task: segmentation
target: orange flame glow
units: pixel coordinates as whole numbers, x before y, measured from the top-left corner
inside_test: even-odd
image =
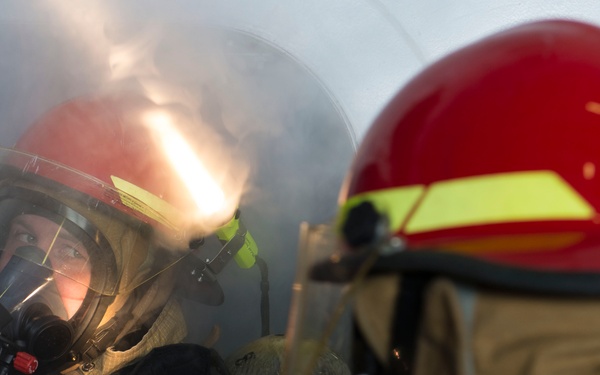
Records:
[[[209,216],[214,214],[225,208],[225,195],[222,189],[212,177],[198,156],[175,127],[170,116],[162,112],[152,112],[145,116],[145,121],[155,132],[168,159],[186,187],[197,206],[200,214]]]

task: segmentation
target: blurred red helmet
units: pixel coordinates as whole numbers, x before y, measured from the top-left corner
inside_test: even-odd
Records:
[[[14,148],[20,151],[62,164],[68,168],[61,169],[49,164],[30,162],[28,156],[23,157],[21,162],[17,156],[12,158],[12,164],[19,165],[27,172],[33,172],[85,193],[166,232],[171,232],[172,237],[185,240],[216,228],[232,215],[233,210],[217,219],[211,217],[210,230],[207,222],[194,222],[197,226],[206,228],[191,228],[178,221],[184,218],[193,223],[196,205],[181,176],[181,168],[188,176],[199,172],[190,158],[180,160],[180,165],[175,165],[168,154],[180,150],[165,141],[174,134],[165,132],[165,126],[169,132],[176,128],[173,123],[181,118],[167,118],[174,113],[139,95],[122,94],[114,95],[82,97],[71,100],[56,107],[27,129]],[[183,134],[178,128],[176,136],[183,140]],[[84,179],[80,178],[81,173],[88,176]],[[205,186],[197,186],[198,191]],[[192,232],[183,233],[182,229]]]
[[[415,252],[427,248],[527,269],[573,272],[600,271],[600,158],[600,48],[600,28],[578,22],[551,20],[522,25],[483,39],[444,58],[423,71],[395,96],[375,122],[363,141],[349,173],[341,195],[342,208],[339,223],[343,227],[361,203],[370,202],[378,213],[387,217],[390,232],[405,240],[408,248]],[[346,230],[348,242],[352,243],[352,231]]]
[[[358,373],[413,373],[413,369],[434,357],[433,369],[461,368],[474,369],[483,357],[506,356],[486,349],[482,357],[473,356],[470,339],[479,316],[474,314],[476,289],[499,291],[503,294],[569,296],[600,296],[600,103],[600,29],[583,23],[559,20],[544,20],[510,28],[465,47],[432,64],[410,81],[388,104],[364,137],[341,191],[336,240],[329,242],[328,231],[310,227],[302,238],[306,248],[321,256],[330,242],[344,247],[326,260],[311,263],[309,278],[313,281],[353,281],[339,301],[342,306],[354,290],[353,319],[357,330],[344,329],[354,335],[352,359]],[[318,304],[305,297],[310,283],[306,282],[297,294],[304,298],[291,316],[290,335],[305,338],[316,323],[302,320]],[[454,286],[441,293],[432,292],[436,280],[451,280]],[[312,288],[322,301],[334,299],[317,287]],[[448,332],[441,333],[423,328],[427,323]],[[525,340],[511,342],[519,348]],[[334,332],[330,327],[315,332]],[[497,337],[485,337],[486,342],[493,342]],[[509,327],[511,316],[501,327]]]
[[[27,129],[12,149],[0,147],[0,255],[10,262],[22,248],[32,248],[44,255],[32,261],[44,269],[50,269],[57,286],[55,291],[38,291],[57,297],[44,305],[63,327],[69,327],[69,335],[32,336],[35,329],[15,321],[11,340],[24,340],[30,353],[36,354],[45,368],[57,369],[92,360],[115,341],[131,319],[154,319],[156,312],[166,307],[176,280],[175,274],[181,261],[199,246],[201,237],[209,234],[233,215],[233,208],[229,213],[225,193],[219,190],[221,196],[210,195],[219,187],[202,163],[192,139],[185,139],[184,126],[195,124],[179,111],[156,104],[142,96],[131,94],[114,94],[74,98],[53,108]],[[222,303],[222,291],[215,279],[205,287],[210,303]],[[217,212],[211,204],[220,199],[222,212]],[[180,327],[171,332],[183,337],[185,329]],[[204,194],[205,201],[195,199],[194,193]],[[156,295],[145,293],[155,285]],[[198,126],[193,126],[197,136],[203,130]],[[204,179],[187,179],[205,173]],[[151,303],[139,303],[143,298],[151,299]],[[185,264],[195,268],[196,263],[190,261]],[[190,276],[185,281],[201,281]]]

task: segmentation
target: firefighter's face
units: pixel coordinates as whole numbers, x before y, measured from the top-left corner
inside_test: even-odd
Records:
[[[23,214],[12,220],[6,245],[0,260],[0,270],[5,266],[17,248],[24,246],[35,246],[46,252],[47,259],[46,263],[54,270],[54,278],[56,286],[69,317],[72,317],[81,305],[86,294],[91,277],[91,266],[89,262],[89,254],[87,250],[79,240],[58,224],[46,218],[37,215]]]

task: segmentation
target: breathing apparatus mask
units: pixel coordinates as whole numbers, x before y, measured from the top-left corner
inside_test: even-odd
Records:
[[[0,374],[26,372],[54,368],[59,364],[78,361],[83,350],[113,297],[105,293],[116,289],[115,260],[108,242],[93,224],[73,209],[45,194],[5,182],[0,189],[0,242],[2,250],[0,257]]]
[[[159,276],[166,281],[177,264],[194,268],[189,272],[183,272],[187,284],[194,281],[190,293],[196,295],[209,291],[218,297],[211,304],[222,303],[222,292],[218,283],[198,278],[199,274],[218,273],[217,265],[238,254],[239,238],[246,245],[255,243],[241,228],[237,215],[230,224],[232,233],[223,233],[228,245],[213,261],[205,264],[204,260],[179,262],[195,250],[186,236],[174,234],[170,237],[120,209],[124,193],[69,168],[35,156],[0,148],[0,159],[11,161],[0,167],[0,374],[26,373],[39,366],[35,373],[41,374],[90,363],[118,340],[142,325],[149,326],[152,322],[141,319],[152,319],[167,301],[171,292],[165,290],[152,305],[156,310],[133,313],[137,301]],[[63,178],[60,183],[46,177],[42,173]],[[141,204],[133,199],[128,204]]]

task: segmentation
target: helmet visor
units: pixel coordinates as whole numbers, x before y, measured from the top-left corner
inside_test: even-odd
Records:
[[[0,175],[0,246],[3,250],[0,260],[0,266],[6,264],[17,248],[24,246],[34,246],[44,251],[45,255],[40,265],[53,271],[56,278],[63,278],[82,290],[89,289],[104,295],[115,295],[129,292],[148,280],[169,268],[191,252],[188,245],[191,238],[186,227],[161,226],[141,214],[154,210],[122,192],[93,177],[45,159],[13,150],[0,148],[0,160],[4,161]]]
[[[300,229],[300,240],[296,278],[293,289],[292,303],[287,333],[286,357],[284,363],[283,374],[299,374],[328,373],[343,375],[350,373],[347,364],[350,358],[352,336],[351,319],[349,306],[351,291],[348,285],[314,281],[309,276],[309,271],[313,265],[335,255],[337,242],[335,234],[330,225],[311,225],[303,222]],[[332,356],[336,359],[334,368],[328,367]]]
[[[112,294],[116,289],[115,261],[107,241],[99,236],[99,232],[88,222],[74,211],[47,197],[37,204],[32,202],[45,197],[41,194],[16,187],[0,189],[0,238],[2,251],[0,255],[0,270],[4,268],[12,257],[20,257],[50,271],[54,279],[71,285],[65,290],[74,295],[85,294],[88,288],[103,294]],[[40,255],[33,257],[23,255],[24,248],[35,248]],[[51,210],[40,205],[40,203],[53,203],[60,210]],[[83,227],[79,227],[76,223],[87,223]],[[29,201],[19,196],[29,196]]]

